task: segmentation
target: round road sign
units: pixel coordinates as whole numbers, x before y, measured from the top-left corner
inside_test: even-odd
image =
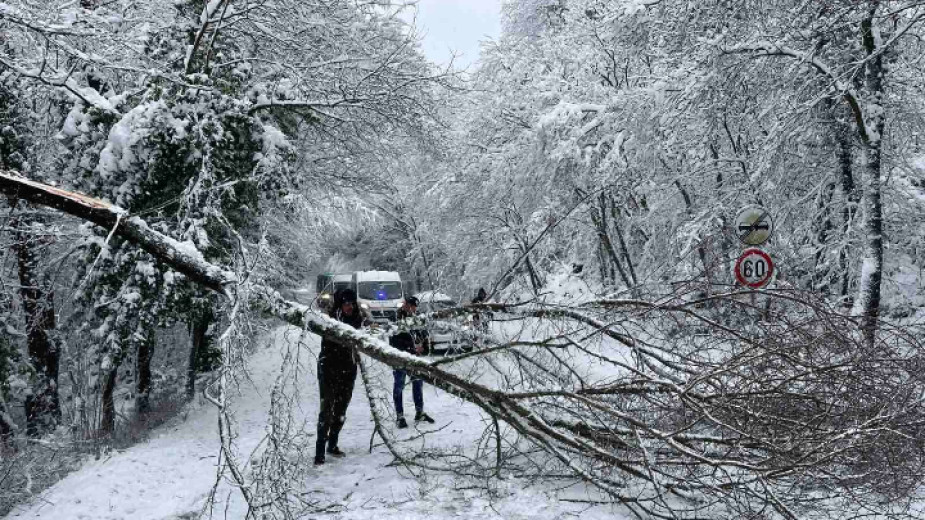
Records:
[[[735,219],[735,232],[740,241],[751,246],[757,246],[766,242],[773,232],[774,224],[769,212],[760,206],[752,205],[744,208],[738,213]]]
[[[735,275],[738,282],[744,286],[754,289],[760,288],[766,286],[770,281],[774,273],[775,266],[770,256],[759,248],[749,248],[742,253],[735,264]]]

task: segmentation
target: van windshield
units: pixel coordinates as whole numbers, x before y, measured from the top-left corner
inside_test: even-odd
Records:
[[[358,298],[369,300],[392,300],[402,298],[402,287],[400,282],[359,282],[357,288]]]
[[[351,283],[350,281],[337,281],[333,283],[333,289],[335,293],[336,293],[344,289],[346,289],[350,287]]]
[[[316,284],[316,292],[319,294],[326,292],[330,290],[332,281],[333,279],[333,275],[323,274],[317,275]]]

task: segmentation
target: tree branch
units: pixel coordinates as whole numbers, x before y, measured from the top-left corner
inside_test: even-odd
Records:
[[[865,144],[870,143],[870,137],[867,126],[857,94],[852,88],[838,78],[831,68],[820,59],[794,49],[769,42],[756,42],[753,43],[722,47],[722,52],[729,54],[750,53],[766,56],[782,56],[789,57],[810,65],[823,75],[830,79],[835,89],[839,91],[848,104],[858,127],[859,134]]]

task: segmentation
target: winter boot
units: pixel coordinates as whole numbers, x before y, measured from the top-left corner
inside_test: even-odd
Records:
[[[420,411],[416,413],[414,420],[417,422],[423,421],[432,424],[436,421],[428,415],[424,411]]]
[[[346,456],[344,455],[346,454],[335,445],[329,445],[327,448],[326,453],[338,458]]]
[[[403,429],[408,427],[408,423],[407,422],[403,416],[400,416],[397,421],[397,426],[399,429]]]

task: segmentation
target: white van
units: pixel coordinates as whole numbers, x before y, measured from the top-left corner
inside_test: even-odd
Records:
[[[352,274],[336,274],[333,278],[333,291],[335,294],[339,291],[352,287]]]
[[[316,284],[317,298],[318,305],[324,310],[327,310],[333,302],[333,298],[336,293],[341,290],[352,287],[352,274],[335,274],[325,273],[318,275]]]
[[[399,273],[388,271],[357,271],[352,274],[352,285],[356,292],[361,309],[368,312],[374,322],[382,323],[393,322],[397,320],[397,311],[402,305],[404,298],[403,286]]]

